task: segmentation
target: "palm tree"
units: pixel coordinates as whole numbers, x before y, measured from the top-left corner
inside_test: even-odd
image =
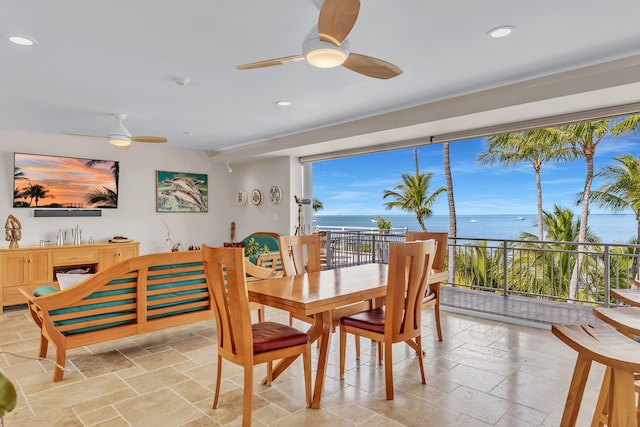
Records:
[[[528,162],[532,165],[535,172],[537,195],[537,215],[538,239],[543,241],[543,228],[542,191],[540,173],[542,166],[545,162],[566,160],[571,157],[571,151],[568,147],[561,145],[560,134],[556,129],[545,128],[529,130],[518,133],[499,134],[488,138],[488,148],[478,156],[477,161],[482,164],[492,165],[497,164],[504,166],[513,166]]]
[[[619,122],[614,125],[611,129],[611,133],[616,137],[624,134],[631,133],[636,133],[640,132],[640,114],[637,114],[626,117]]]
[[[314,198],[312,201],[312,209],[314,213],[318,211],[323,210],[324,207],[322,201],[319,200]]]
[[[32,201],[35,200],[35,206],[38,207],[38,203],[40,199],[49,198],[54,198],[55,196],[48,194],[49,190],[39,184],[30,184],[24,191],[24,197],[29,199],[28,206],[31,206]]]
[[[96,208],[113,208],[117,207],[117,203],[118,197],[116,192],[110,189],[103,187],[103,189],[96,189],[88,195],[87,200],[88,204]]]
[[[19,190],[17,187],[14,187],[13,192],[14,203],[14,207],[22,206],[25,205],[25,202],[19,202],[17,199],[26,198],[24,191]],[[14,184],[19,180],[30,180],[25,175],[23,171],[21,171],[19,167],[14,167]]]
[[[579,273],[582,267],[582,263],[584,258],[583,245],[587,238],[588,216],[590,195],[594,172],[593,160],[597,147],[610,132],[610,119],[602,119],[602,120],[574,123],[564,126],[559,129],[564,135],[566,142],[565,144],[572,150],[575,157],[581,157],[585,159],[586,165],[586,170],[584,188],[582,193],[581,205],[580,228],[578,239],[578,251],[577,260],[570,280],[569,289],[569,299],[571,300],[575,298],[578,286]]]
[[[637,223],[636,241],[640,241],[640,155],[636,158],[630,154],[626,154],[614,159],[618,164],[608,165],[601,169],[595,176],[607,179],[597,190],[591,192],[590,197],[591,202],[597,206],[606,208],[615,214],[621,213],[626,209],[630,209],[635,215]],[[634,278],[637,271],[637,257],[633,257],[633,264],[632,273]],[[636,247],[635,254],[639,253]]]
[[[437,196],[446,190],[444,186],[437,189],[430,195],[428,193],[430,183],[434,173],[420,173],[415,176],[405,173],[401,175],[402,182],[396,185],[393,190],[384,190],[383,195],[383,199],[392,198],[393,200],[384,204],[386,211],[396,207],[406,212],[415,213],[417,221],[423,231],[427,231],[423,221],[433,214],[432,207],[435,203]]]
[[[92,168],[98,164],[109,163],[111,164],[111,170],[115,180],[116,189],[116,193],[118,192],[119,184],[119,161],[96,160],[88,160],[85,164],[86,167]]]
[[[580,219],[575,219],[573,213],[568,209],[554,204],[553,211],[543,211],[543,224],[546,234],[545,239],[552,242],[544,245],[545,250],[540,250],[540,244],[532,241],[539,241],[538,237],[530,233],[523,232],[517,239],[524,241],[517,246],[525,250],[515,250],[510,271],[512,276],[508,281],[515,286],[519,286],[520,290],[536,294],[540,293],[556,296],[563,299],[568,297],[569,291],[567,287],[576,261],[570,254],[576,250],[580,227]],[[598,238],[587,229],[587,241],[597,244]]]
[[[14,167],[14,180],[28,180],[23,171],[19,170],[21,169],[17,167]]]
[[[456,272],[455,283],[462,283],[467,284],[472,287],[483,289],[494,289],[498,290],[503,288],[501,281],[500,282],[502,268],[503,252],[502,248],[492,248],[487,246],[487,241],[483,241],[479,244],[466,244],[463,250],[456,251],[455,256],[457,258],[456,263],[458,269]]]
[[[443,166],[445,178],[449,216],[449,239],[453,239],[453,246],[450,247],[456,249],[457,223],[452,178],[450,160],[450,151],[449,142],[443,142],[443,160],[444,166]],[[448,259],[449,283],[453,283],[456,266],[456,256],[449,256]]]

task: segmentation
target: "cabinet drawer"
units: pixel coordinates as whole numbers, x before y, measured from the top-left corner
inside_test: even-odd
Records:
[[[87,263],[97,263],[99,258],[97,249],[91,249],[83,248],[81,249],[64,249],[53,251],[52,258],[54,266],[68,266]]]

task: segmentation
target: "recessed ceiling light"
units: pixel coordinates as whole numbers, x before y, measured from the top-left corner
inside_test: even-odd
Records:
[[[275,102],[277,106],[288,106],[292,105],[292,101],[280,100]]]
[[[511,26],[501,26],[490,30],[487,34],[491,37],[494,38],[499,38],[507,36],[511,34],[515,29],[515,27]]]
[[[20,36],[8,36],[8,40],[15,44],[23,46],[31,46],[36,44],[36,41],[32,39]]]
[[[194,134],[194,132],[186,131],[185,132],[184,130],[183,135],[188,136],[193,136]]]

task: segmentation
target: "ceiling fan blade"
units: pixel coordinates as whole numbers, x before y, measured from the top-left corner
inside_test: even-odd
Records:
[[[294,55],[290,56],[261,61],[242,65],[236,66],[236,69],[241,70],[260,68],[278,65],[284,64],[286,63],[299,61],[304,59],[304,55]]]
[[[332,43],[339,46],[346,38],[355,24],[359,14],[360,4],[360,0],[325,0],[323,5],[320,11],[318,25],[318,33],[321,41]]]
[[[167,142],[167,138],[163,137],[153,136],[133,136],[132,135],[131,140],[137,142],[158,143],[162,143]]]
[[[342,65],[347,68],[358,73],[371,77],[381,79],[387,79],[395,77],[399,75],[403,72],[400,68],[393,64],[373,57],[354,53],[350,53],[348,57]]]
[[[64,134],[72,136],[93,137],[91,138],[108,138],[108,137],[103,135],[103,136],[94,135],[84,134],[74,133],[64,132]]]

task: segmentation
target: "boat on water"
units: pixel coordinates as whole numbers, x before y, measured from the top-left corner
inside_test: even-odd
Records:
[[[473,218],[468,221],[474,223],[477,222],[479,221],[475,218]]]
[[[521,216],[519,216],[515,218],[517,219],[515,220],[520,220],[518,221],[522,220],[525,220],[525,218]]]

